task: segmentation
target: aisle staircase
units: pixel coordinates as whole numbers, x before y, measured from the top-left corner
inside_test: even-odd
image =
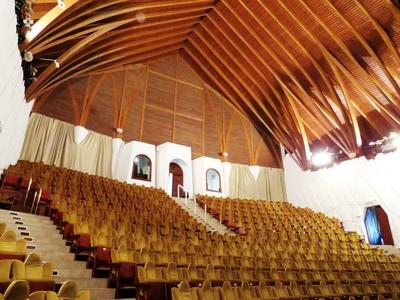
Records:
[[[200,223],[204,224],[209,232],[216,232],[223,235],[226,234],[230,234],[234,235],[234,233],[212,216],[208,213],[205,210],[195,203],[194,199],[188,198],[184,198],[172,197],[183,209],[187,211]]]
[[[66,241],[62,239],[61,235],[51,220],[47,217],[6,210],[0,210],[0,222],[7,222],[7,229],[11,229],[15,231],[22,237],[28,240],[28,254],[32,252],[39,253],[44,261],[52,262],[54,269],[54,278],[57,284],[69,280],[73,280],[77,282],[79,289],[91,290],[91,300],[103,300],[114,299],[115,289],[107,288],[107,279],[101,278],[92,278],[92,270],[86,268],[86,262],[74,261],[74,254],[70,252],[70,247],[66,245]]]

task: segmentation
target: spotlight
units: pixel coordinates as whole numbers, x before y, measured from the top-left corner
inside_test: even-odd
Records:
[[[32,62],[33,60],[33,56],[32,52],[28,51],[27,51],[25,52],[24,53],[24,60],[27,62]]]
[[[312,154],[311,161],[314,166],[319,167],[327,166],[333,162],[333,154],[331,153],[327,150],[319,152],[317,152]]]
[[[63,0],[57,0],[57,2],[58,6],[62,9],[65,9],[65,4]]]
[[[54,63],[56,67],[56,68],[60,68],[60,63],[55,59],[43,58],[39,58],[39,60],[45,61],[49,61]]]
[[[115,131],[120,134],[124,133],[123,132],[123,129],[121,128],[116,128]]]

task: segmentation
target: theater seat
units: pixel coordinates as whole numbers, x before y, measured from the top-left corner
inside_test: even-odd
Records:
[[[138,270],[139,296],[141,293],[145,300],[161,300],[166,299],[166,282],[164,277],[162,267],[155,267],[154,262],[147,262],[144,267],[140,266],[139,265]]]
[[[3,222],[0,222],[0,237],[6,230],[7,224]]]
[[[223,283],[222,290],[219,291],[222,291],[222,299],[225,300],[239,300],[240,298],[237,288],[232,287],[229,281],[224,281]]]
[[[13,260],[10,260],[6,259],[4,260],[0,260],[0,293],[4,293],[7,288],[8,287],[12,280],[11,272],[12,268],[12,264]]]
[[[203,287],[196,288],[198,298],[200,299],[198,300],[220,300],[220,296],[219,293],[218,288],[213,288],[211,283],[212,282],[207,280],[206,282],[205,280],[202,286]]]
[[[19,190],[21,179],[18,175],[10,174],[6,174],[3,179],[2,183],[1,188],[8,189]]]
[[[42,290],[54,290],[55,283],[52,277],[53,268],[51,263],[43,262],[40,256],[36,253],[32,253],[26,258],[25,262],[14,260],[12,265],[12,269],[13,279],[18,280],[28,280],[31,292]]]
[[[176,287],[172,288],[171,292],[172,294],[172,300],[197,300],[199,299],[197,295],[196,291],[194,288],[190,288],[189,283],[185,280],[186,281],[182,281],[179,285],[179,287]]]
[[[7,230],[1,235],[0,240],[0,259],[17,259],[21,260],[25,259],[26,253],[26,245],[27,241],[25,239],[21,239],[17,240],[17,236],[15,232],[10,230]]]
[[[63,283],[63,284],[60,288],[58,295],[57,293],[58,298],[54,298],[54,300],[64,300],[70,299],[75,300],[90,300],[90,292],[88,291],[79,291],[77,285],[74,281],[67,281]],[[52,298],[46,298],[49,300],[53,300]]]
[[[16,280],[11,283],[7,289],[3,296],[5,300],[26,300],[29,296],[29,286],[27,281],[23,280]]]

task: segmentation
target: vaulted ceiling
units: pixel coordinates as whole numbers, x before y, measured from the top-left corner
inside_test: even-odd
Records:
[[[400,57],[399,53],[400,33],[400,12],[397,0],[220,0],[173,0],[161,1],[139,0],[64,0],[65,7],[61,8],[55,0],[35,0],[33,17],[37,20],[27,37],[23,50],[32,52],[34,56],[33,64],[38,71],[37,79],[28,87],[26,93],[29,100],[40,97],[71,78],[109,71],[125,65],[148,61],[178,51],[206,81],[224,95],[263,132],[268,132],[288,150],[303,168],[309,167],[310,145],[322,143],[349,157],[363,154],[363,148],[372,138],[381,137],[400,127]],[[59,67],[54,63],[42,58],[56,60]]]

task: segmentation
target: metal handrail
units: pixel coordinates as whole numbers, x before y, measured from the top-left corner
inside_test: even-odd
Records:
[[[187,205],[187,200],[189,197],[189,192],[186,191],[185,187],[179,184],[177,186],[177,197],[180,198],[180,189],[182,189],[183,190],[185,195],[184,194],[185,202],[186,207]]]

